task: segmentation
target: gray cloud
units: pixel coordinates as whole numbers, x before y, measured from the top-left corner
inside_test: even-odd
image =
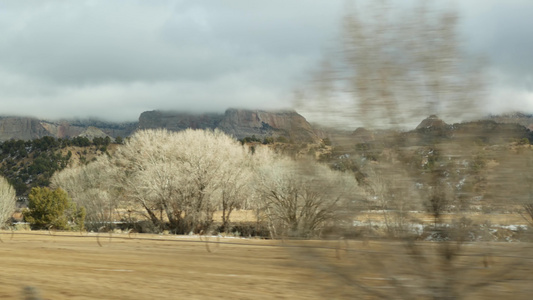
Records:
[[[533,2],[526,0],[511,0],[507,1],[489,0],[479,0],[475,1],[460,1],[460,6],[463,18],[462,27],[466,41],[466,45],[470,51],[486,55],[489,65],[490,84],[488,98],[481,109],[487,112],[496,113],[508,111],[522,111],[533,113],[533,60],[529,58],[533,52],[533,21],[530,13],[533,9]]]
[[[315,67],[324,49],[332,45],[338,35],[344,0],[308,1],[302,0],[257,2],[247,0],[209,1],[205,0],[129,1],[108,0],[80,1],[0,1],[0,114],[33,115],[46,118],[88,117],[96,116],[112,120],[135,120],[142,111],[154,109],[175,109],[197,111],[221,111],[228,107],[267,108],[289,108],[292,89],[307,78],[307,73]],[[498,104],[497,95],[520,95],[512,106],[533,108],[524,104],[531,100],[531,80],[532,27],[527,12],[532,11],[533,4],[516,0],[500,3],[494,0],[461,2],[458,6],[465,18],[462,29],[468,37],[467,46],[474,52],[485,52],[493,63],[492,69],[498,81],[491,99],[491,109],[509,108]]]

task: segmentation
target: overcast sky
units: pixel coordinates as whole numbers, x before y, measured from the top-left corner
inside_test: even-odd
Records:
[[[229,107],[270,109],[291,107],[292,91],[306,80],[308,74],[317,64],[325,50],[332,46],[339,35],[340,21],[345,4],[345,0],[271,0],[267,1],[237,0],[204,1],[200,0],[169,1],[101,0],[54,1],[48,0],[0,1],[0,115],[28,115],[51,119],[96,117],[117,121],[135,121],[142,111],[157,109],[200,111],[223,111]],[[462,19],[461,30],[469,51],[483,54],[488,58],[493,82],[484,110],[496,113],[505,110],[533,111],[533,0],[464,0],[457,4]]]

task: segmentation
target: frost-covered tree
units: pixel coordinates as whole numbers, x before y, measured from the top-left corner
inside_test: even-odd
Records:
[[[0,177],[0,227],[1,229],[12,216],[15,210],[16,204],[15,191],[9,183],[4,177]]]

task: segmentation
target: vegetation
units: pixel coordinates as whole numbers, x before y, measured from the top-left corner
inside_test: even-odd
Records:
[[[272,158],[269,162],[260,166],[258,173],[258,186],[259,200],[257,204],[259,210],[266,220],[272,237],[311,237],[319,235],[326,226],[341,228],[351,221],[350,213],[355,211],[350,206],[359,200],[357,186],[353,177],[330,169],[326,166],[312,161],[296,161],[289,159]]]
[[[163,130],[145,130],[135,134],[111,156],[103,156],[84,166],[71,166],[53,176],[52,187],[66,189],[78,205],[87,209],[88,226],[99,226],[112,223],[119,215],[119,209],[133,210],[142,209],[146,217],[158,231],[167,230],[182,234],[213,231],[215,222],[213,218],[215,211],[221,211],[220,231],[229,231],[231,227],[231,213],[236,209],[256,209],[259,220],[265,220],[273,237],[286,236],[301,236],[309,237],[319,235],[324,227],[342,219],[341,214],[356,198],[356,185],[349,175],[334,171],[323,165],[308,160],[299,162],[273,152],[266,146],[257,145],[258,148],[248,148],[219,131],[188,130],[176,133]],[[121,219],[126,220],[128,216],[122,215]]]
[[[86,212],[85,224],[88,230],[97,231],[103,227],[109,230],[113,227],[113,223],[115,216],[116,209],[119,203],[117,202],[118,195],[111,193],[115,190],[111,187],[112,177],[112,173],[109,167],[107,156],[102,156],[94,162],[77,166],[70,166],[60,172],[55,173],[51,180],[51,187],[55,189],[60,187],[66,191],[71,196],[74,203],[79,207],[83,207]]]
[[[488,186],[488,205],[492,205],[491,210],[495,211],[497,210],[518,211],[531,226],[533,226],[533,149],[528,145],[519,145],[510,149],[506,147],[499,150],[496,156],[498,163],[489,179]]]
[[[297,93],[296,105],[305,110],[324,114],[324,119],[349,119],[363,123],[367,131],[356,130],[352,138],[332,141],[335,146],[331,154],[322,156],[322,160],[330,163],[334,168],[347,171],[352,170],[366,196],[365,202],[371,210],[381,214],[386,233],[379,235],[402,239],[399,250],[406,253],[399,258],[415,266],[414,272],[392,271],[383,262],[381,257],[355,259],[356,255],[348,252],[346,264],[336,264],[323,255],[304,250],[297,253],[318,270],[341,279],[339,283],[356,289],[351,296],[361,292],[373,298],[438,299],[460,299],[472,291],[496,281],[505,280],[502,275],[512,270],[511,265],[500,273],[488,273],[484,277],[470,278],[468,283],[463,285],[462,275],[474,268],[458,262],[467,250],[463,243],[477,240],[480,235],[466,213],[484,208],[491,196],[486,189],[499,172],[508,181],[520,182],[521,192],[499,185],[503,193],[500,203],[509,203],[510,197],[525,204],[521,211],[527,216],[530,194],[527,167],[522,167],[518,173],[504,161],[500,161],[496,151],[485,145],[506,144],[518,138],[518,147],[528,147],[529,132],[521,126],[498,124],[486,121],[447,125],[435,115],[454,118],[467,117],[473,113],[484,91],[483,69],[463,54],[457,34],[458,15],[453,11],[447,11],[424,0],[410,10],[397,9],[390,1],[370,1],[362,10],[348,9],[343,22],[340,50],[326,57],[308,89]],[[361,259],[380,266],[374,274],[387,283],[390,290],[377,288],[360,277]],[[414,227],[422,222],[410,218],[410,210],[425,211],[433,216],[433,226],[423,226],[423,233]],[[420,119],[422,115],[431,116],[419,129],[406,133],[401,130],[415,118]],[[419,248],[412,239],[439,241],[431,254]],[[490,172],[494,165],[502,168],[494,174]],[[520,161],[525,165],[525,155]]]
[[[11,217],[15,210],[16,203],[15,192],[12,186],[8,182],[4,177],[0,177],[0,229],[6,225],[7,221],[11,219]]]
[[[80,230],[84,228],[85,208],[79,208],[74,204],[65,191],[59,188],[52,191],[46,187],[42,188],[36,187],[31,190],[29,197],[28,209],[23,212],[24,218],[30,225],[32,229],[46,229],[69,230],[76,229]]]
[[[254,210],[257,228],[267,228],[262,237],[305,239],[324,237],[337,239],[337,259],[348,237],[377,237],[394,239],[397,253],[406,268],[388,269],[381,256],[384,252],[360,254],[347,249],[343,263],[332,262],[331,256],[312,247],[294,247],[307,266],[342,279],[341,283],[375,298],[408,298],[457,299],[495,280],[504,281],[512,268],[498,268],[502,273],[483,272],[482,276],[465,280],[467,273],[481,274],[471,257],[489,257],[489,251],[467,254],[466,242],[495,239],[490,223],[475,224],[469,213],[489,211],[518,212],[533,226],[533,151],[530,143],[531,133],[521,126],[499,124],[491,120],[448,125],[437,117],[437,113],[467,115],[482,92],[483,78],[467,67],[456,37],[457,17],[455,13],[434,11],[425,6],[417,7],[412,15],[393,18],[387,1],[372,2],[369,15],[350,10],[343,21],[342,56],[327,58],[308,103],[315,109],[327,108],[336,98],[344,101],[333,117],[358,116],[368,128],[337,138],[324,138],[317,149],[294,143],[283,136],[260,138],[253,136],[237,141],[220,131],[188,130],[173,132],[165,130],[143,130],[126,139],[116,137],[117,151],[108,153],[111,138],[38,139],[33,141],[8,141],[1,145],[2,170],[21,195],[30,185],[29,205],[23,216],[33,229],[71,229],[84,227],[84,218],[90,230],[111,230],[116,221],[147,224],[151,231],[201,235],[219,232],[232,232],[232,218],[237,209]],[[5,206],[0,206],[0,226],[12,211],[14,194],[6,182]],[[388,283],[391,289],[382,289],[359,275],[361,265],[369,269],[368,273]],[[431,116],[415,130],[405,132],[400,129],[421,113]],[[78,147],[80,165],[68,164],[73,155],[66,147]],[[357,214],[379,214],[378,221],[356,219]],[[419,240],[438,242],[423,250]],[[90,159],[89,152],[109,154]],[[429,221],[415,219],[414,214],[421,215]],[[385,131],[381,126],[393,127]]]
[[[251,153],[233,139],[219,131],[186,130],[181,132],[170,132],[163,130],[154,131],[141,131],[132,136],[116,153],[110,160],[110,164],[115,170],[115,185],[123,192],[122,196],[131,205],[141,207],[154,225],[162,229],[166,228],[176,233],[207,232],[213,223],[213,213],[220,208],[225,209],[224,222],[228,224],[231,211],[236,207],[245,206],[248,178],[245,174]]]
[[[252,137],[244,137],[244,138],[240,140],[241,144],[254,143],[259,143],[262,141],[254,135],[250,136]]]
[[[17,195],[22,196],[27,196],[32,187],[44,187],[50,185],[50,179],[54,173],[63,169],[70,163],[75,153],[82,163],[86,163],[88,150],[94,149],[98,152],[103,153],[107,151],[111,141],[110,137],[104,138],[95,138],[91,141],[86,137],[75,137],[71,139],[57,139],[46,135],[45,137],[28,141],[18,140],[8,140],[0,144],[0,174],[4,176],[15,188]]]

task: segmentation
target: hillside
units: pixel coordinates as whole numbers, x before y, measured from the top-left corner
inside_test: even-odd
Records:
[[[327,133],[326,129],[316,130],[300,115],[293,111],[269,112],[265,111],[228,109],[225,114],[202,114],[198,115],[175,112],[152,111],[141,114],[139,123],[115,124],[95,121],[54,123],[26,118],[0,118],[0,137],[9,139],[0,144],[0,174],[6,177],[15,187],[18,195],[25,195],[33,186],[47,186],[54,172],[62,169],[69,164],[87,163],[96,157],[116,148],[110,134],[134,132],[132,128],[139,129],[163,128],[174,131],[179,131],[188,128],[211,129],[219,129],[240,139],[243,143],[268,144],[277,151],[286,153],[292,156],[300,156],[311,155],[339,170],[352,170],[360,177],[358,164],[354,161],[356,157],[379,161],[390,148],[409,149],[404,152],[404,159],[420,161],[433,145],[445,142],[451,145],[466,145],[473,151],[483,151],[488,155],[484,147],[507,144],[517,142],[523,144],[533,140],[532,132],[523,126],[516,123],[499,123],[494,120],[484,120],[453,124],[448,124],[436,116],[432,116],[422,121],[416,129],[405,132],[390,130],[371,130],[360,128],[351,133],[338,130]],[[68,138],[69,134],[76,134],[76,137]],[[121,144],[122,138],[116,138]],[[17,135],[23,138],[12,138]],[[67,136],[62,138],[56,136]]]
[[[265,138],[275,139],[280,138],[298,143],[319,143],[321,139],[327,138],[327,134],[316,126],[312,126],[303,116],[294,111],[272,111],[237,109],[230,108],[223,113],[211,113],[197,114],[175,111],[148,111],[141,113],[137,122],[122,123],[114,122],[107,122],[93,119],[81,120],[62,120],[58,121],[44,120],[29,117],[7,116],[0,117],[0,141],[13,140],[31,140],[48,136],[56,138],[71,138],[79,136],[91,138],[108,136],[113,139],[120,137],[124,138],[141,129],[164,128],[173,131],[180,131],[188,128],[201,129],[218,129],[238,139],[254,136],[261,140]],[[423,136],[431,136],[437,131],[448,137],[466,136],[472,132],[483,140],[494,140],[497,135],[500,143],[509,139],[529,137],[527,129],[533,128],[533,116],[521,113],[492,115],[482,120],[456,124],[447,124],[436,116],[431,116],[420,123],[415,130],[406,133],[406,138],[417,140],[412,142],[416,143],[423,142]],[[387,135],[390,130],[370,131],[362,128],[353,133],[356,140],[368,142],[376,136]]]
[[[57,121],[41,120],[29,117],[15,117],[5,116],[0,118],[0,141],[13,140],[29,140],[38,139],[47,136],[57,138],[71,138],[86,134],[87,130],[94,130],[96,128],[104,134],[98,134],[99,137],[108,136],[112,138],[129,136],[137,127],[137,123],[117,123],[89,120],[82,121],[78,120],[67,120]]]
[[[319,155],[319,160],[328,164],[336,170],[353,172],[359,183],[370,189],[375,188],[376,174],[382,181],[391,180],[392,182],[409,178],[415,182],[418,190],[422,193],[434,193],[434,189],[440,189],[451,195],[457,196],[446,198],[455,201],[453,207],[460,207],[462,211],[477,211],[481,209],[504,212],[510,209],[505,196],[492,188],[498,180],[492,175],[509,164],[508,157],[514,158],[517,153],[526,153],[532,149],[530,144],[533,139],[532,131],[517,123],[498,123],[493,120],[483,120],[452,124],[448,124],[434,115],[420,122],[416,129],[405,132],[390,130],[378,130],[374,131],[360,128],[343,136],[337,134],[332,141],[332,145]],[[413,210],[431,210],[427,207],[412,207]]]
[[[509,113],[497,115],[491,115],[487,118],[498,123],[509,123],[518,124],[523,126],[531,130],[533,130],[533,115],[531,114],[527,114],[519,112],[515,112],[513,113]]]
[[[85,137],[78,137],[71,139],[57,139],[47,136],[28,141],[18,140],[11,140],[3,142],[0,146],[0,175],[6,177],[16,190],[18,196],[26,196],[32,187],[49,185],[51,176],[57,171],[61,170],[68,165],[84,164],[89,162],[98,156],[113,151],[116,145],[111,144],[111,138],[95,138],[91,140]]]

